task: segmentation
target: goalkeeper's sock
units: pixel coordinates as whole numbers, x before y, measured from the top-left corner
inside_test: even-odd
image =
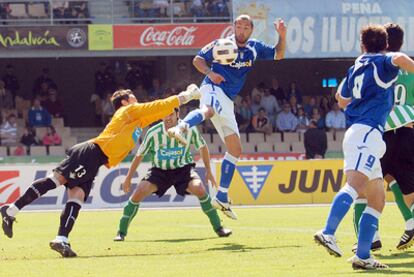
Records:
[[[128,229],[130,223],[137,213],[140,205],[140,203],[135,203],[130,199],[129,199],[123,210],[123,215],[121,219],[120,218],[119,229],[119,233],[125,235],[126,237]]]
[[[354,200],[358,197],[358,193],[347,183],[345,185],[336,195],[331,206],[331,208],[326,224],[325,228],[323,230],[323,234],[334,235],[339,224],[342,220],[348,211]]]
[[[17,212],[27,205],[31,203],[35,200],[39,198],[50,190],[52,190],[56,188],[60,185],[58,180],[52,176],[47,176],[49,177],[39,179],[34,181],[29,188],[25,191],[23,195],[18,198],[13,205],[18,209],[9,209],[7,212],[9,215],[14,217]]]
[[[201,109],[196,109],[187,114],[185,118],[183,120],[181,124],[186,123],[186,126],[182,125],[179,124],[179,127],[186,127],[191,128],[191,127],[199,125],[200,123],[204,121],[205,117],[204,118],[204,114]]]
[[[200,204],[203,211],[208,217],[212,226],[215,232],[216,231],[221,227],[221,221],[218,215],[217,211],[211,204],[211,200],[210,195],[206,193],[207,194],[203,197],[199,198]]]
[[[360,199],[356,199],[354,203],[354,209],[353,220],[355,233],[357,238],[358,238],[359,226],[360,219],[362,215],[362,214],[365,209],[367,205],[367,201],[368,200],[359,198]]]
[[[411,211],[407,205],[406,205],[404,200],[403,195],[398,184],[395,180],[394,180],[389,183],[389,186],[394,195],[395,201],[406,223],[406,229],[406,230],[410,230],[413,229],[414,227],[414,222],[413,215]],[[411,228],[411,229],[407,229],[407,228]]]
[[[381,214],[380,212],[368,206],[363,213],[361,217],[360,224],[360,228],[358,238],[358,246],[356,254],[360,259],[368,259],[370,256],[370,251],[372,242],[376,231],[378,227],[378,221]]]
[[[221,172],[220,187],[219,187],[217,195],[216,194],[217,199],[221,201],[221,202],[228,203],[228,190],[235,171],[236,165],[238,159],[227,152],[226,152],[223,160],[221,168]]]
[[[81,210],[82,201],[81,201],[77,199],[69,199],[66,204],[65,207],[62,212],[60,218],[60,224],[58,232],[58,237],[63,237],[68,238],[69,234],[71,231],[79,214],[80,208]]]

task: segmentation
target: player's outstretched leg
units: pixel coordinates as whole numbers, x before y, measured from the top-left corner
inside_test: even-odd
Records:
[[[354,213],[353,218],[354,228],[357,239],[358,239],[359,227],[359,225],[360,219],[367,205],[367,201],[366,199],[358,198],[354,203]],[[377,230],[375,234],[371,247],[371,251],[379,251],[382,247],[382,242],[381,242],[378,229]],[[352,248],[352,252],[356,252],[357,247],[357,243],[355,243]]]
[[[414,222],[413,215],[411,211],[407,206],[404,200],[402,192],[397,182],[394,180],[389,183],[389,186],[394,195],[395,201],[405,221],[406,226],[403,234],[401,237],[399,242],[396,247],[399,250],[404,250],[410,247],[414,244]]]
[[[333,201],[329,215],[324,229],[315,233],[314,238],[315,242],[325,247],[330,254],[338,257],[342,256],[342,252],[336,243],[336,240],[334,235],[339,224],[342,220],[348,211],[353,202],[358,196],[357,191],[347,183],[346,183],[344,187],[338,192]]]
[[[232,231],[229,229],[223,227],[222,225],[216,209],[211,205],[211,199],[209,194],[207,193],[206,192],[204,196],[198,197],[200,202],[200,205],[204,213],[207,215],[214,230],[219,237],[227,237],[231,235]]]
[[[26,190],[24,194],[17,199],[14,203],[9,206],[3,206],[0,211],[2,218],[2,228],[4,233],[7,237],[12,238],[13,236],[13,222],[14,224],[16,214],[24,207],[43,195],[50,190],[54,189],[60,185],[59,181],[55,176],[51,175],[46,178],[42,178],[37,180],[32,183],[30,187]]]
[[[119,229],[117,233],[117,234],[113,240],[116,241],[124,241],[127,234],[129,225],[137,213],[140,205],[140,202],[135,202],[130,198],[127,203],[124,207],[122,216],[119,223]]]

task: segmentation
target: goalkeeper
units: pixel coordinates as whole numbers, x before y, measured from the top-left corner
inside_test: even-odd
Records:
[[[184,196],[185,194],[190,193],[198,197],[202,209],[209,219],[213,229],[219,237],[226,237],[231,235],[232,231],[223,227],[216,209],[212,207],[210,196],[206,191],[202,182],[199,176],[194,169],[195,165],[190,150],[192,144],[199,152],[205,166],[206,172],[206,180],[217,186],[210,167],[210,158],[208,148],[204,140],[201,136],[196,127],[190,128],[186,135],[188,143],[185,147],[175,139],[169,137],[166,130],[177,125],[179,118],[179,112],[177,108],[173,113],[167,116],[159,123],[149,129],[133,161],[123,184],[123,189],[126,194],[131,190],[131,179],[145,155],[150,155],[152,162],[152,167],[144,178],[138,185],[124,208],[123,213],[119,225],[119,229],[114,241],[124,241],[130,223],[138,211],[141,202],[148,196],[154,193],[161,198],[169,188],[174,186],[177,194]]]

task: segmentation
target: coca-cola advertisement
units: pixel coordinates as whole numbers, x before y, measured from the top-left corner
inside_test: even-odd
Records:
[[[232,25],[228,23],[222,23],[218,24],[179,24],[157,25],[113,25],[114,39],[114,49],[146,49],[181,48],[194,49],[201,48],[206,44],[216,39],[229,36],[233,33]]]

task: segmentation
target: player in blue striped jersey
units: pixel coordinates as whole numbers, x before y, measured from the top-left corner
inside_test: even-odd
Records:
[[[182,143],[186,144],[184,133],[190,128],[199,124],[206,119],[211,118],[212,122],[221,138],[225,144],[227,150],[222,164],[220,186],[217,195],[212,201],[214,207],[221,210],[228,216],[233,219],[237,219],[236,214],[231,210],[228,197],[228,191],[235,169],[236,164],[241,154],[242,149],[239,132],[234,112],[234,105],[233,100],[240,91],[244,84],[248,72],[252,69],[253,63],[257,60],[279,60],[284,57],[286,41],[286,28],[282,19],[274,23],[276,32],[279,34],[279,42],[273,46],[268,45],[258,40],[250,38],[253,31],[253,22],[249,15],[240,15],[234,22],[235,35],[231,39],[235,40],[238,47],[238,57],[232,64],[225,65],[214,62],[212,53],[215,41],[205,46],[194,59],[193,63],[197,70],[205,75],[201,88],[202,96],[200,100],[200,108],[189,113],[178,126],[168,130],[169,135],[174,137]]]
[[[355,200],[358,196],[367,198],[368,204],[361,218],[356,255],[349,260],[354,268],[367,269],[384,268],[388,267],[370,256],[371,244],[378,225],[378,221],[385,204],[385,194],[380,159],[385,152],[385,144],[382,135],[387,117],[393,105],[393,97],[394,85],[399,73],[399,67],[414,73],[414,61],[402,53],[385,53],[387,46],[387,33],[384,27],[380,25],[370,25],[361,29],[361,48],[364,53],[356,59],[355,63],[349,70],[345,81],[342,87],[338,88],[337,99],[340,107],[344,108],[349,128],[346,132],[343,142],[344,160],[344,170],[347,177],[347,182],[334,198],[325,228],[314,235],[315,241],[325,247],[330,254],[339,257],[343,255],[338,246],[334,235],[338,226]]]

